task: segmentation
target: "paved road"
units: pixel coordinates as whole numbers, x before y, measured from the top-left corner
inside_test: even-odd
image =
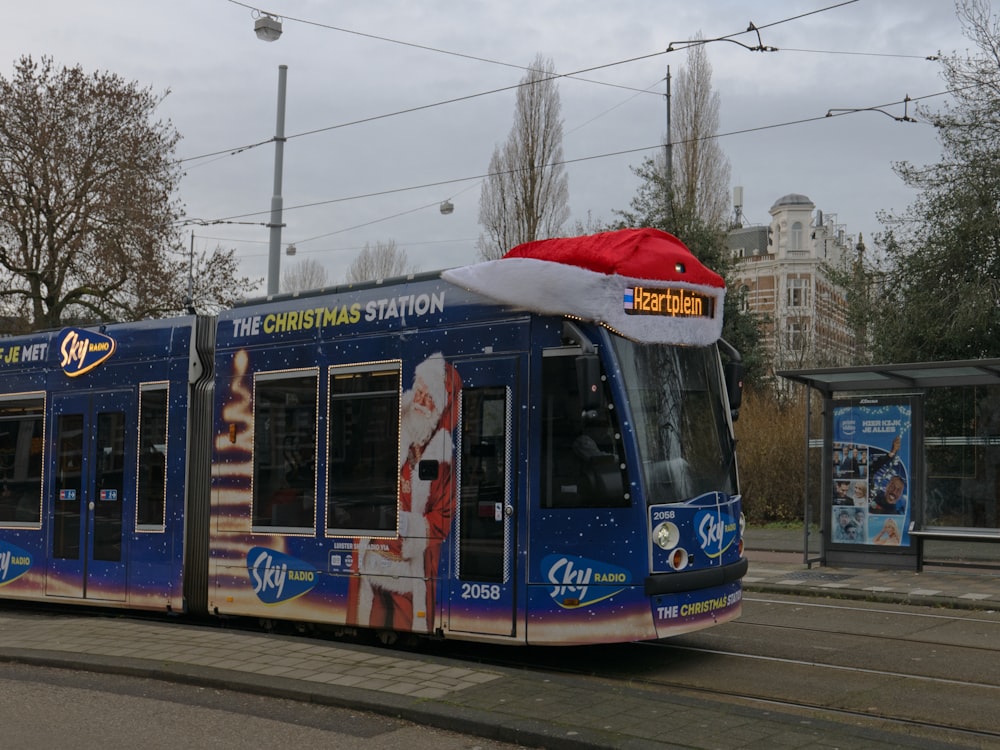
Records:
[[[0,723],[3,748],[71,748],[75,750],[109,750],[140,747],[146,750],[211,747],[215,750],[328,747],[373,750],[507,750],[519,747],[426,727],[376,714],[224,690],[170,683],[155,680],[26,665],[0,664]]]

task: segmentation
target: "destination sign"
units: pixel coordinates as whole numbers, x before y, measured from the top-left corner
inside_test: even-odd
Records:
[[[667,317],[684,317],[715,318],[715,297],[688,289],[671,287],[655,288],[635,286],[626,288],[624,294],[624,313],[631,315],[655,315]]]

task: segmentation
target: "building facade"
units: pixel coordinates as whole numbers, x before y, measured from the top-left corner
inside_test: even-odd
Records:
[[[741,305],[761,320],[765,346],[770,354],[770,370],[842,366],[853,364],[857,356],[855,334],[848,324],[846,291],[830,281],[826,267],[838,268],[853,261],[855,251],[864,252],[860,239],[856,249],[833,215],[824,216],[807,196],[791,193],[777,200],[770,209],[771,220],[768,226],[738,227],[728,234],[728,244],[736,262],[734,278]]]

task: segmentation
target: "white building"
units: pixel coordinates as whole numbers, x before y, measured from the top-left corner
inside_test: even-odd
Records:
[[[744,308],[760,316],[765,345],[771,354],[771,370],[851,365],[855,358],[855,335],[848,325],[846,292],[829,280],[823,266],[842,267],[853,260],[852,240],[832,215],[824,216],[807,196],[791,193],[777,200],[770,209],[771,221],[768,226],[741,227],[729,232],[729,247],[736,259],[735,285]],[[736,188],[737,203],[741,202],[741,190]]]

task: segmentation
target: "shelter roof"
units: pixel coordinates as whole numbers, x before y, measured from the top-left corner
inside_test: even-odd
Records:
[[[985,385],[1000,385],[1000,359],[979,359],[973,360],[887,364],[834,368],[806,369],[777,371],[778,375],[787,379],[805,384],[828,395],[835,392],[886,390],[909,390],[942,387],[951,387]]]

